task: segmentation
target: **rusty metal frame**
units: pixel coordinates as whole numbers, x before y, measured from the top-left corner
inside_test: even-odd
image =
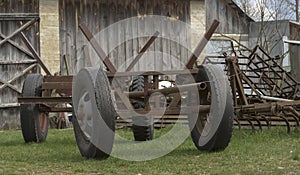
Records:
[[[171,95],[174,97],[171,101],[167,109],[163,109],[156,105],[155,112],[160,114],[164,110],[166,115],[171,115],[186,114],[192,112],[199,112],[208,113],[210,110],[210,105],[205,105],[186,107],[180,108],[178,105],[181,99],[178,97],[179,91],[187,91],[191,87],[197,87],[201,86],[201,83],[197,83],[184,85],[163,89],[158,88],[160,75],[174,75],[197,74],[199,69],[194,69],[193,67],[198,57],[219,24],[218,20],[214,22],[203,38],[199,43],[194,52],[191,56],[186,66],[186,69],[173,71],[174,70],[155,72],[157,71],[139,72],[129,72],[139,60],[158,36],[159,32],[154,33],[149,39],[141,50],[138,55],[127,68],[125,72],[118,72],[90,31],[86,25],[82,24],[79,26],[83,33],[91,44],[99,57],[108,69],[107,76],[109,79],[135,76],[144,76],[144,91],[140,92],[134,92],[124,93],[121,88],[113,89],[114,93],[119,96],[126,109],[117,112],[125,116],[131,116],[133,111],[143,114],[150,112],[149,98],[151,94],[158,92],[167,95]],[[72,103],[72,96],[71,98],[73,76],[52,76],[51,74],[43,64],[40,58],[30,44],[26,39],[25,35],[21,33],[21,36],[23,40],[32,53],[34,57],[46,72],[48,76],[44,76],[44,81],[42,84],[42,88],[44,91],[42,97],[33,97],[19,98],[18,101],[22,104],[36,104],[40,106],[40,110],[47,112],[71,112],[71,107],[57,107],[58,105],[63,104]],[[132,101],[141,101],[145,103],[145,108],[136,110],[132,108]],[[61,96],[53,97],[51,93],[54,91]],[[151,84],[148,80],[151,75],[154,80]],[[117,79],[117,84],[120,83]],[[159,104],[159,101],[155,102]]]
[[[235,120],[239,128],[244,124],[241,123],[245,122],[249,124],[254,130],[257,125],[261,129],[263,125],[263,120],[268,128],[279,123],[285,123],[289,134],[292,126],[299,127],[300,113],[295,109],[300,107],[300,100],[294,100],[295,95],[299,90],[299,83],[280,66],[276,63],[275,59],[271,57],[260,47],[256,46],[248,57],[227,56],[207,57],[204,62],[210,64],[223,64],[229,78],[232,87],[232,91],[234,98],[235,111],[236,115]],[[271,98],[269,99],[283,100],[278,102],[268,101],[264,98],[268,90],[273,90],[274,90],[274,86],[278,88],[276,92],[281,98]],[[288,92],[281,92],[287,89],[281,88],[280,90],[276,81],[280,81],[290,88]],[[246,95],[245,93],[245,86],[254,92],[254,96]],[[266,71],[261,70],[267,69],[274,74],[274,77],[270,77],[266,75]],[[266,85],[264,86],[267,90],[262,90],[261,84]],[[247,63],[239,63],[243,60],[247,60]],[[255,78],[259,80],[255,84]],[[266,76],[263,80],[261,75]]]

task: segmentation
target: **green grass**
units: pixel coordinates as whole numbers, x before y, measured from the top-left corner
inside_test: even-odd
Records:
[[[106,160],[87,160],[81,156],[77,148],[72,130],[50,130],[46,143],[37,144],[31,143],[25,145],[20,131],[0,131],[0,174],[132,174],[134,175],[143,174],[235,174],[300,174],[300,133],[294,132],[290,135],[286,134],[285,128],[272,128],[274,129],[254,132],[250,130],[235,130],[230,145],[225,151],[212,153],[200,152],[196,150],[190,137],[178,148],[166,156],[154,160],[141,162],[133,162],[121,160],[111,157]],[[123,136],[129,137],[133,134],[127,129],[123,129],[116,131]],[[164,134],[164,131],[157,131],[155,135]]]

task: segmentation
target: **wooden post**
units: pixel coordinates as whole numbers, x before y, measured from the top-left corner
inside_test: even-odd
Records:
[[[296,12],[296,21],[299,22],[299,0],[295,0],[296,2],[296,8],[295,6]]]

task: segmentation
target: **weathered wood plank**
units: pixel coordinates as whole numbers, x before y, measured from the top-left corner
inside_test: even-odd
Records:
[[[159,31],[160,33],[160,34],[156,40],[154,44],[155,58],[155,64],[154,69],[158,71],[162,71],[163,70],[162,65],[163,58],[162,41],[162,27],[161,25],[162,21],[160,20],[158,21],[154,21],[155,25],[154,26],[155,31]],[[161,15],[161,1],[159,0],[154,0],[154,5],[153,3],[154,8],[153,11],[154,15]]]
[[[70,60],[72,58],[70,65],[73,70],[78,60],[74,60],[82,51],[83,44],[86,40],[82,40],[82,36],[75,32],[75,37],[71,30],[77,31],[77,28],[71,25],[85,21],[94,34],[105,28],[111,24],[122,19],[138,15],[139,17],[139,24],[135,21],[128,23],[124,26],[118,25],[115,29],[104,32],[96,37],[104,51],[108,53],[114,64],[118,67],[126,61],[127,62],[124,67],[128,66],[128,60],[138,53],[147,40],[149,36],[139,38],[126,41],[124,44],[114,48],[116,43],[118,43],[125,38],[132,38],[132,36],[153,31],[153,27],[159,31],[165,30],[165,33],[169,32],[169,37],[181,37],[182,41],[186,48],[190,46],[188,32],[186,28],[180,29],[173,27],[174,21],[150,21],[150,24],[146,24],[143,17],[152,14],[170,16],[175,19],[176,18],[189,23],[189,1],[180,0],[172,1],[149,0],[145,1],[139,0],[127,0],[123,1],[119,0],[113,0],[85,1],[84,0],[76,1],[76,8],[74,8],[75,0],[64,0],[62,4],[60,0],[60,6],[65,6],[63,12],[60,7],[60,12],[63,13],[64,19],[62,19],[61,27],[65,27],[66,32],[61,32],[61,35],[67,43],[62,43],[62,46],[66,45],[66,47],[61,47],[62,55],[68,55]],[[188,50],[169,40],[158,38],[154,45],[149,48],[149,51],[156,51],[160,54],[153,56],[152,60],[149,59],[140,65],[138,64],[133,70],[157,69],[155,70],[171,69],[177,66],[171,58],[170,54],[181,59],[187,59],[188,55]],[[98,59],[94,52],[90,51],[90,56],[93,62]],[[77,16],[79,22],[74,22],[74,18]],[[166,59],[163,58],[163,53],[165,53]],[[75,44],[75,51],[72,50],[74,46]]]
[[[35,22],[29,22],[30,20],[37,19],[39,6],[38,7],[39,1],[35,0],[15,1],[10,1],[6,0],[0,3],[0,26],[1,40],[2,44],[0,48],[0,81],[3,83],[0,83],[0,104],[4,108],[0,110],[0,128],[6,124],[8,128],[15,129],[18,127],[19,113],[18,105],[13,105],[17,103],[17,98],[21,92],[23,82],[25,78],[25,74],[29,72],[36,73],[36,61],[32,59],[32,55],[24,48],[24,44],[18,36],[15,31],[23,30],[26,36],[35,49],[39,52],[39,24],[37,23],[28,27],[20,28],[22,25]]]
[[[132,51],[133,49],[133,44],[132,35],[133,37],[132,28],[132,22],[130,21],[126,23],[125,28],[124,35],[126,42],[124,43],[125,51],[125,60],[124,69],[122,66],[122,70],[125,70],[130,64],[133,59]],[[132,17],[132,12],[131,10],[133,5],[132,0],[125,0],[125,18],[129,18],[128,19]]]

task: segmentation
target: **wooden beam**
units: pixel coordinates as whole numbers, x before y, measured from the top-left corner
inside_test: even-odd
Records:
[[[11,65],[26,64],[30,64],[37,63],[37,61],[35,60],[28,59],[24,60],[19,60],[15,61],[9,60],[4,61],[2,60],[0,61],[0,65]]]
[[[21,38],[25,44],[32,53],[34,57],[45,72],[47,75],[51,75],[51,73],[45,65],[36,51],[27,38],[24,34],[23,32],[20,33]]]
[[[30,20],[34,18],[39,18],[39,13],[0,13],[0,21],[19,21]]]
[[[14,90],[18,93],[22,93],[12,85],[10,84],[13,82],[17,79],[25,74],[32,69],[38,65],[36,64],[32,64],[34,65],[31,65],[27,68],[22,71],[22,72],[18,74],[10,80],[6,82],[2,85],[0,86],[0,90],[1,90],[6,87],[9,87],[13,89],[11,90]],[[15,88],[12,88],[13,87]]]
[[[3,40],[0,42],[0,46],[16,35],[23,31],[23,30],[27,28],[33,24],[39,19],[37,18],[35,18],[29,21],[19,28],[14,32],[8,36]]]
[[[15,42],[10,39],[6,41],[11,44],[13,46],[21,51],[30,57],[34,59],[33,55],[24,48],[19,45],[19,44]],[[8,36],[6,36],[0,32],[0,36],[3,40],[4,39]]]
[[[0,104],[0,109],[13,108],[19,107],[21,105],[18,103],[7,103],[5,104]]]

